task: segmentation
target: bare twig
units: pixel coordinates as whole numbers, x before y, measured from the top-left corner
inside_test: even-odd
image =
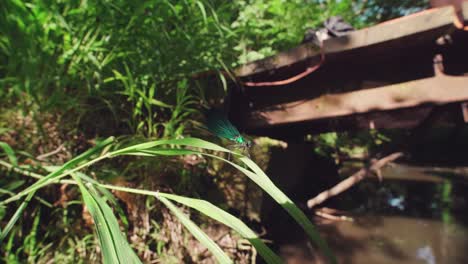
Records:
[[[390,162],[391,162],[403,156],[404,153],[398,152],[387,156],[379,160],[372,162],[372,165],[369,167],[363,168],[346,179],[342,181],[333,187],[321,193],[312,199],[308,200],[307,204],[308,208],[312,208],[317,205],[322,203],[328,199],[341,193],[350,188],[365,178],[369,176],[373,173],[380,175],[380,169]]]
[[[337,221],[346,221],[353,222],[353,218],[347,217],[348,216],[339,215],[335,215],[331,214],[321,211],[317,210],[315,213],[316,215],[326,219],[328,220]]]
[[[46,158],[50,156],[52,156],[58,153],[64,149],[64,144],[61,144],[58,148],[50,152],[42,154],[36,157],[37,160],[42,161]]]
[[[57,200],[54,204],[55,206],[60,205],[64,208],[66,207],[66,204],[69,199],[68,195],[67,194],[66,190],[69,185],[70,184],[65,183],[61,185],[60,190],[61,195],[60,196],[59,200]]]

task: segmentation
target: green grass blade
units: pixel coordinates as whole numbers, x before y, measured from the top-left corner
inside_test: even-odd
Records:
[[[73,178],[78,182],[80,190],[82,194],[84,202],[93,218],[101,247],[103,259],[103,263],[108,264],[123,263],[121,264],[141,263],[141,262],[128,243],[122,232],[121,232],[116,218],[111,209],[103,199],[99,195],[90,182],[85,186],[79,177],[73,174],[72,173]],[[90,187],[89,191],[86,187]]]
[[[17,209],[13,216],[10,219],[5,227],[1,232],[0,237],[0,245],[16,223],[19,218],[21,217],[22,213],[28,204],[31,199],[33,198],[34,194],[35,193],[30,193],[21,204]]]
[[[164,197],[158,195],[157,197],[181,222],[192,234],[195,238],[207,248],[215,257],[219,263],[234,263],[222,250],[215,242],[184,214],[177,208],[174,204]]]
[[[115,198],[113,194],[106,189],[99,186],[99,182],[96,180],[81,172],[75,172],[74,174],[79,177],[84,181],[92,183],[97,190],[109,201],[112,206],[119,206],[117,199]],[[44,169],[49,172],[53,172],[59,169],[61,167],[57,166],[43,166]]]
[[[253,181],[267,193],[289,213],[301,227],[305,230],[309,237],[330,260],[331,263],[337,263],[336,258],[327,244],[320,236],[310,221],[305,215],[294,203],[289,197],[284,194],[254,162],[250,159],[212,143],[203,140],[192,138],[187,138],[183,140],[173,140],[159,141],[157,145],[155,142],[143,143],[144,144],[148,144],[145,149],[139,149],[140,151],[133,151],[130,155],[144,155],[148,156],[155,155],[177,155],[200,154],[222,160],[230,164],[243,173]],[[222,151],[231,153],[239,156],[239,158],[249,169],[247,169],[231,161],[225,159],[218,156],[206,153],[184,149],[171,149],[155,148],[155,146],[162,145],[164,144],[170,144],[194,147],[214,150],[223,149]],[[124,152],[116,151],[117,155],[127,154]]]
[[[112,185],[100,184],[101,187],[126,192],[152,196],[158,196],[170,199],[188,206],[199,211],[212,218],[225,224],[235,230],[242,236],[250,241],[264,259],[269,263],[282,263],[281,259],[264,244],[250,228],[237,218],[210,203],[203,200],[183,197],[171,194],[125,187]]]
[[[11,163],[15,166],[18,166],[17,159],[13,150],[7,143],[3,142],[0,141],[0,147],[6,154]]]
[[[286,210],[306,232],[310,238],[329,259],[333,263],[337,263],[336,257],[310,221],[304,213],[276,186],[257,164],[247,157],[241,157],[240,160],[245,164],[253,171],[255,172],[257,180],[260,186]]]
[[[172,106],[163,102],[159,100],[157,100],[153,98],[152,98],[148,101],[153,105],[154,105],[165,108],[172,108]]]
[[[245,169],[237,164],[222,158],[209,154],[203,154],[223,160],[236,168],[242,172],[253,181],[267,193],[290,214],[301,227],[305,230],[309,237],[329,259],[331,263],[337,263],[336,257],[326,243],[322,238],[308,218],[305,215],[294,203],[291,199],[282,192],[261,169],[261,168],[250,159],[244,156],[240,157],[240,160],[249,167],[252,171]]]
[[[207,14],[204,6],[202,2],[201,1],[197,1],[195,2],[198,7],[200,10],[202,14],[205,25],[207,22]]]
[[[132,146],[111,152],[109,156],[114,156],[126,154],[130,152],[142,151],[153,148],[157,146],[166,145],[173,145],[186,146],[200,148],[216,151],[227,152],[231,152],[231,151],[216,144],[203,140],[196,138],[182,138],[184,139],[179,139],[161,140],[143,143]]]
[[[204,155],[213,157],[224,161],[235,167],[246,175],[267,193],[291,215],[295,220],[306,232],[309,237],[329,259],[331,263],[337,263],[336,257],[317,231],[314,226],[301,210],[295,205],[293,201],[280,190],[261,169],[261,168],[250,159],[244,156],[240,157],[241,161],[255,172],[246,169],[231,161],[209,154],[204,153]]]
[[[164,197],[185,205],[194,209],[226,225],[238,233],[245,238],[255,247],[257,251],[263,258],[267,263],[271,263],[276,264],[283,263],[280,257],[273,252],[257,235],[253,230],[252,230],[244,223],[239,219],[209,202],[204,200],[197,199],[184,197],[172,194],[160,193],[159,194],[160,197]]]
[[[151,149],[143,151],[141,151],[145,154],[152,155],[150,156],[159,155],[168,156],[181,155],[200,154],[200,153],[201,152],[192,150],[184,149],[166,149],[154,148],[156,149]]]
[[[71,160],[67,162],[63,165],[57,170],[50,173],[33,184],[24,190],[2,202],[3,203],[8,203],[12,201],[16,200],[23,196],[35,191],[47,185],[60,178],[69,174],[67,171],[73,169],[77,165],[102,149],[106,146],[113,142],[114,138],[110,137],[100,142],[94,147],[79,155]],[[95,159],[87,164],[89,165],[102,159],[107,157],[106,156]]]
[[[109,138],[101,142],[96,146],[66,163],[59,169],[56,171],[51,173],[45,177],[40,179],[34,184],[29,187],[16,195],[11,197],[3,202],[6,203],[15,200],[19,198],[24,195],[27,195],[26,199],[22,203],[13,216],[7,224],[0,237],[0,241],[4,239],[13,226],[17,221],[26,207],[29,202],[35,194],[36,190],[48,184],[44,179],[48,177],[49,182],[53,181],[55,177],[60,177],[66,169],[77,164],[90,156],[105,146],[112,142],[113,138]]]

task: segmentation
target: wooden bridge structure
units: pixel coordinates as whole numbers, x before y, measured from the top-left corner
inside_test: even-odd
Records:
[[[235,70],[238,81],[230,84],[229,117],[243,132],[280,138],[334,131],[365,129],[413,128],[419,126],[437,112],[439,117],[436,124],[468,123],[468,1],[456,6],[450,6],[435,8],[352,32],[345,36],[325,40],[321,48],[311,43],[305,43],[290,50],[265,59],[247,64]]]

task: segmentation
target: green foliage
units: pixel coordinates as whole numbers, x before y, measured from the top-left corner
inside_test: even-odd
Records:
[[[108,108],[116,122],[126,122],[133,132],[150,137],[177,137],[183,134],[187,126],[187,120],[195,111],[196,102],[204,102],[206,92],[197,89],[196,74],[206,71],[228,70],[241,64],[296,46],[301,40],[306,28],[319,26],[323,20],[332,15],[341,15],[357,27],[371,23],[373,18],[384,12],[376,8],[378,1],[361,2],[343,1],[306,1],[256,0],[227,2],[221,1],[176,1],[156,0],[141,2],[120,1],[115,3],[96,1],[77,2],[73,1],[23,1],[6,0],[0,11],[0,56],[6,63],[0,66],[0,82],[4,88],[0,92],[3,98],[8,98],[13,102],[19,99],[25,108],[41,112],[50,108],[78,112],[73,116],[94,115],[97,107]],[[384,8],[385,12],[405,12],[411,9],[410,5],[392,3],[397,8]],[[353,14],[361,7],[366,17],[358,17]],[[90,98],[97,98],[100,105],[90,104]],[[227,84],[224,75],[219,75],[221,83]],[[414,4],[419,8],[424,0]],[[216,87],[204,87],[212,91]]]
[[[134,2],[123,1],[112,3],[97,1],[78,2],[60,1],[7,1],[0,11],[1,37],[0,55],[8,62],[0,68],[0,80],[5,88],[1,93],[12,100],[21,99],[26,107],[31,107],[31,101],[42,109],[57,109],[79,111],[90,111],[84,105],[89,97],[98,97],[109,102],[107,106],[114,112],[120,107],[127,107],[127,100],[132,111],[128,117],[131,128],[148,136],[162,136],[155,131],[154,119],[171,123],[168,127],[174,133],[180,132],[181,128],[177,127],[185,117],[185,108],[193,96],[188,94],[190,84],[179,82],[195,73],[221,67],[220,62],[234,60],[234,55],[224,52],[231,38],[226,36],[228,29],[219,21],[219,16],[229,15],[228,5],[219,3],[213,7],[209,1],[156,1]],[[168,115],[175,111],[180,113]]]
[[[381,22],[385,21],[410,14],[424,9],[429,7],[429,0],[409,0],[405,1],[387,0],[370,0],[366,1],[362,1],[360,4],[360,9],[359,14],[362,15],[361,19],[366,23],[370,23]]]
[[[219,221],[226,220],[231,221],[227,225],[237,231],[247,239],[251,240],[253,244],[268,263],[278,263],[279,259],[247,226],[233,216],[210,204],[203,201],[150,191],[101,184],[83,174],[76,173],[77,171],[106,158],[118,157],[123,155],[150,156],[199,154],[223,160],[238,169],[263,189],[279,203],[304,229],[309,236],[330,259],[332,263],[336,263],[336,259],[326,244],[321,238],[308,219],[296,205],[282,192],[274,184],[268,177],[253,161],[248,158],[217,145],[206,141],[194,138],[187,138],[171,140],[163,140],[147,142],[108,152],[105,147],[112,142],[112,138],[101,142],[95,147],[71,160],[55,171],[44,177],[40,177],[38,181],[24,190],[4,201],[0,204],[7,204],[22,197],[27,196],[20,208],[9,223],[10,228],[3,230],[1,236],[5,238],[13,225],[19,217],[29,201],[35,194],[38,189],[56,182],[70,174],[75,181],[73,183],[78,184],[85,203],[94,220],[102,251],[104,263],[132,263],[139,262],[123,236],[113,212],[93,185],[104,188],[155,196],[172,211],[175,215],[199,241],[207,247],[221,263],[231,263],[226,254],[199,228],[174,206],[168,199],[172,199],[181,203],[186,204]],[[216,151],[227,152],[238,157],[239,161],[248,168],[245,168],[235,162],[226,160],[215,155],[187,148],[188,147]],[[93,154],[98,154],[100,150],[102,152],[97,158],[87,161]],[[169,144],[180,148],[168,148]],[[28,175],[27,170],[22,173]]]
[[[6,63],[0,66],[0,82],[4,88],[0,93],[11,101],[20,100],[25,109],[39,111],[48,110],[73,111],[77,117],[95,114],[96,108],[107,108],[118,122],[126,121],[132,131],[151,137],[176,137],[183,134],[188,117],[193,114],[194,103],[205,99],[198,88],[196,74],[207,71],[229,70],[243,63],[264,57],[295,46],[300,42],[307,27],[317,26],[328,16],[338,14],[355,23],[360,21],[352,15],[354,4],[350,1],[270,1],[256,0],[231,2],[200,0],[182,0],[178,1],[156,0],[140,2],[118,1],[114,3],[103,1],[26,1],[6,0],[0,11],[0,56]],[[100,105],[90,104],[92,98],[96,98]],[[226,85],[226,78],[220,74],[220,81]],[[203,87],[209,91],[220,87]]]
[[[335,132],[324,133],[317,136],[308,136],[305,140],[311,140],[316,144],[315,151],[317,153],[324,156],[335,156],[339,159],[339,156],[358,157],[365,156],[385,144],[391,142],[391,138],[395,138],[389,131],[385,131],[369,130],[370,131],[348,132],[339,133]]]
[[[96,1],[4,0],[0,6],[0,94],[2,110],[19,111],[32,117],[44,141],[50,140],[40,116],[48,112],[65,117],[56,124],[68,137],[73,132],[85,134],[84,142],[93,141],[95,136],[129,134],[121,139],[114,152],[109,149],[115,138],[97,142],[95,147],[59,166],[53,166],[34,158],[38,153],[17,152],[38,164],[39,168],[27,167],[6,143],[0,142],[2,154],[9,162],[0,159],[0,165],[8,169],[0,179],[0,219],[8,219],[0,233],[4,261],[9,263],[34,262],[47,254],[53,243],[47,240],[60,237],[60,243],[53,255],[57,262],[95,262],[100,259],[93,248],[99,241],[104,261],[119,262],[136,261],[134,254],[120,230],[118,220],[127,228],[130,222],[108,189],[119,190],[115,185],[104,185],[80,172],[99,161],[115,158],[96,169],[101,179],[116,178],[122,174],[142,183],[149,177],[174,169],[186,178],[191,176],[179,161],[154,162],[150,157],[190,155],[211,157],[231,165],[261,187],[288,211],[318,246],[333,260],[332,254],[307,218],[269,179],[258,166],[249,159],[209,142],[185,138],[195,123],[200,109],[224,95],[228,80],[221,72],[296,46],[302,40],[305,28],[318,26],[330,15],[340,15],[357,27],[416,10],[406,3],[388,3],[384,1],[316,0],[305,1],[259,0],[230,1],[202,0]],[[223,262],[227,255],[187,217],[170,200],[190,207],[228,226],[250,241],[267,263],[279,263],[279,259],[243,222],[207,201],[168,194],[129,189],[121,190],[155,197],[170,209],[184,225]],[[78,190],[94,219],[99,239],[70,232],[79,216],[75,207],[82,201],[69,201],[64,208],[54,207],[54,217],[61,214],[64,231],[48,230],[44,236],[38,235],[41,230],[41,216],[49,212],[29,205],[36,202],[53,207],[38,195],[50,195],[45,187],[58,182],[80,185]],[[318,138],[320,151],[328,154],[336,150],[352,153],[355,146],[368,141],[373,146],[386,139],[377,134],[353,144],[343,135],[325,135]],[[10,125],[10,121],[2,116],[0,122],[0,137],[9,137],[17,133],[19,138],[35,137]],[[159,256],[168,242],[153,237]],[[205,151],[228,153],[237,158],[234,162]],[[142,137],[178,140],[161,140],[135,145]],[[211,74],[220,79],[204,83],[199,77]],[[33,152],[43,146],[20,146]],[[410,1],[419,9],[425,1]],[[16,209],[5,206],[19,199]],[[44,176],[30,172],[25,169],[48,173]],[[36,178],[35,182],[23,178],[22,174]],[[22,222],[24,213],[32,224]],[[69,154],[82,152],[72,148]],[[119,214],[116,218],[109,205]],[[75,142],[66,142],[67,148]],[[96,133],[86,133],[89,128]],[[28,140],[18,141],[24,145]]]
[[[233,29],[238,36],[239,41],[234,48],[237,52],[241,52],[237,62],[241,64],[273,55],[277,52],[285,50],[293,47],[300,43],[307,28],[322,27],[321,23],[330,16],[339,14],[352,23],[358,22],[353,15],[353,5],[352,1],[322,1],[318,0],[308,1],[256,0],[251,0],[249,1],[236,1],[237,8],[239,9],[239,14],[235,21],[231,25]]]

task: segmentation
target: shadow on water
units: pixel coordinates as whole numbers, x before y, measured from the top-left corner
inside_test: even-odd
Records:
[[[368,179],[334,199],[325,206],[347,211],[354,221],[333,221],[315,217],[314,221],[322,235],[327,241],[341,264],[368,263],[416,263],[433,264],[440,263],[461,264],[468,263],[468,195],[468,168],[445,168],[396,164],[383,170],[384,183]],[[268,227],[276,249],[287,263],[326,263],[323,257],[318,255],[301,228],[288,216],[278,211],[270,216]],[[313,218],[310,211],[309,216]]]

